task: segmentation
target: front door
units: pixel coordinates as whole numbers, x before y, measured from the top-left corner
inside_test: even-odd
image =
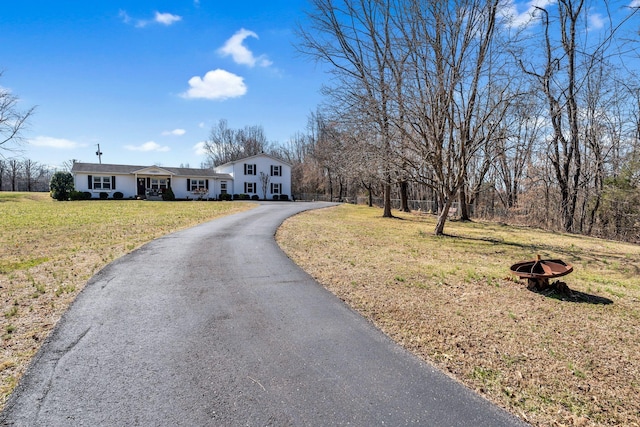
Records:
[[[145,196],[146,192],[146,182],[145,178],[138,178],[137,183],[137,195],[140,196]]]

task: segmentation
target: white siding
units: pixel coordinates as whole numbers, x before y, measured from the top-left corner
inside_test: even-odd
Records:
[[[135,177],[128,175],[123,175],[100,173],[91,174],[77,173],[74,178],[74,186],[76,191],[85,192],[89,192],[92,194],[92,198],[99,198],[99,194],[102,192],[108,193],[110,198],[112,198],[114,193],[119,191],[123,193],[124,198],[135,197],[137,192]],[[98,189],[88,189],[88,176],[116,176],[116,184],[115,189],[108,190]]]
[[[245,183],[256,183],[256,193],[261,199],[265,198],[270,201],[273,197],[271,190],[271,183],[280,183],[282,188],[281,194],[285,194],[291,198],[291,167],[285,163],[266,155],[259,155],[215,168],[217,173],[230,173],[234,178],[228,192],[231,194],[241,194],[245,193]],[[269,180],[266,191],[266,196],[263,192],[261,177],[261,172],[269,176]],[[245,175],[245,164],[256,165],[255,171],[255,175]],[[281,166],[281,176],[271,176],[271,166]]]

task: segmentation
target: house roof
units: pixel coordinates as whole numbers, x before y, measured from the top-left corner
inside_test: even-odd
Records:
[[[232,179],[231,175],[217,173],[212,169],[182,168],[151,166],[129,165],[105,164],[86,163],[74,162],[71,173],[116,174],[124,174],[147,173],[152,169],[156,169],[160,171],[166,171],[166,173],[177,176],[212,178]]]
[[[267,157],[273,160],[289,166],[293,166],[291,164],[277,157],[265,153],[261,153],[259,154],[243,158],[220,165],[217,167],[224,167],[222,166],[232,165],[241,162],[245,162],[251,159],[258,157]]]

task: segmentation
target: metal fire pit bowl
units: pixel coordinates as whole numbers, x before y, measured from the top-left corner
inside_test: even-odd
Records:
[[[511,272],[519,277],[528,279],[528,284],[530,288],[535,288],[541,290],[549,287],[549,279],[563,276],[573,272],[573,267],[560,260],[541,260],[539,254],[536,260],[520,262],[512,265],[510,268]]]

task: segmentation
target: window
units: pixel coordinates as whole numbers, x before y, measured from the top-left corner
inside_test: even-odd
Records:
[[[272,165],[271,168],[271,176],[281,176],[281,166],[279,165]]]
[[[221,194],[227,194],[227,182],[225,181],[221,181],[220,184]]]
[[[206,180],[202,179],[191,179],[190,183],[190,191],[194,192],[206,190],[207,186]]]
[[[256,193],[256,183],[250,182],[245,182],[244,185],[244,189],[246,194],[249,194]]]
[[[166,189],[168,188],[168,184],[167,179],[151,178],[150,183],[150,188],[155,190],[162,189]]]
[[[108,176],[93,176],[93,189],[98,190],[111,190],[112,188],[112,177]]]
[[[256,164],[244,164],[244,174],[247,175],[254,175],[258,174],[256,173],[257,167],[256,169]]]
[[[274,194],[281,194],[282,190],[282,184],[280,183],[271,183],[271,193]]]

